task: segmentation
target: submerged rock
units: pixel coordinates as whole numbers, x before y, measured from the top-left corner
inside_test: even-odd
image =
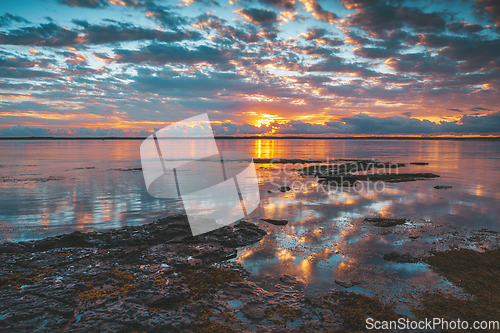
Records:
[[[452,188],[452,186],[442,185],[437,185],[439,186],[434,186],[435,189],[446,189],[444,190]]]
[[[428,179],[441,177],[435,174],[429,173],[407,173],[403,174],[393,173],[384,173],[382,174],[377,174],[355,175],[333,176],[319,177],[329,181],[335,181],[339,183],[339,185],[344,181],[353,183],[356,181],[383,181],[391,183],[407,182]]]
[[[382,162],[371,160],[357,160],[337,159],[335,160],[327,160],[320,164],[309,164],[302,168],[295,170],[302,175],[312,175],[320,178],[329,177],[334,177],[342,175],[347,175],[360,172],[374,171],[379,172],[383,169],[382,173],[387,171],[397,173],[399,167],[405,167],[405,163]]]
[[[286,274],[281,277],[280,276],[280,281],[284,283],[291,284],[296,284],[298,282],[296,277],[294,276],[288,275]]]
[[[390,252],[392,253],[385,254],[383,257],[384,260],[389,261],[400,263],[417,263],[418,259],[408,254],[400,254],[396,252]]]
[[[365,221],[372,223],[374,226],[381,227],[393,227],[399,225],[405,224],[407,220],[403,219],[399,219],[383,218],[365,218]]]
[[[224,246],[233,247],[239,247],[251,244],[261,239],[267,233],[253,224],[242,221],[233,225],[217,229],[207,233],[192,237],[189,224],[185,216],[180,215],[161,219],[149,224],[137,226],[126,226],[121,229],[95,232],[83,233],[77,231],[70,234],[46,238],[41,240],[13,243],[8,242],[0,244],[0,253],[13,253],[21,251],[32,252],[46,251],[51,249],[81,247],[101,249],[136,246],[151,246],[168,243],[172,244],[183,243],[189,244],[217,242]]]
[[[288,222],[287,220],[273,219],[267,219],[261,218],[261,220],[269,223],[275,225],[283,226],[288,224]]]
[[[344,288],[350,288],[357,285],[360,285],[360,282],[354,281],[349,281],[335,280],[334,282]]]

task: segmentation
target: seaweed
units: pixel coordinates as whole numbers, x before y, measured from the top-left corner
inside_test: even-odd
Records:
[[[183,273],[191,293],[192,299],[197,300],[204,297],[211,288],[220,288],[225,282],[242,282],[243,280],[237,272],[224,270],[214,267],[210,267],[206,269],[202,269],[198,271],[191,269],[184,270]]]
[[[467,249],[456,249],[442,252],[431,252],[431,256],[424,258],[424,261],[430,265],[436,273],[440,274],[457,286],[461,287],[474,298],[461,298],[441,292],[427,293],[422,297],[422,307],[413,309],[412,313],[421,318],[443,318],[450,319],[459,318],[470,322],[477,321],[498,321],[500,305],[500,249],[487,251],[483,253]]]

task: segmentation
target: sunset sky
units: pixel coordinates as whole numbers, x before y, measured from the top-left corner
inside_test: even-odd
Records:
[[[392,135],[500,135],[500,0],[457,1],[369,0],[179,0],[165,1],[117,0],[2,1],[0,10],[0,136],[141,136],[176,121],[207,112],[217,135],[299,135],[332,136]]]

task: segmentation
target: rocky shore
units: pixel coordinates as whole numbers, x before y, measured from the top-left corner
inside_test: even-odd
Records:
[[[186,216],[174,216],[146,225],[101,232],[82,233],[78,232],[36,241],[0,244],[0,331],[16,332],[243,332],[314,331],[314,327],[334,330],[342,327],[338,314],[332,312],[334,300],[327,298],[309,299],[299,290],[295,277],[283,276],[270,292],[244,279],[250,274],[238,263],[227,260],[236,257],[237,248],[259,241],[266,233],[252,223],[243,222],[194,237],[190,235],[188,222]]]
[[[365,331],[366,318],[387,321],[408,317],[401,315],[375,297],[334,289],[316,298],[305,296],[301,283],[293,276],[283,275],[274,283],[256,283],[245,279],[251,274],[237,262],[230,260],[237,256],[237,249],[260,241],[267,233],[252,223],[242,222],[192,237],[186,216],[179,215],[161,219],[147,225],[126,227],[116,230],[85,233],[77,232],[35,241],[0,244],[0,331],[17,332],[277,332],[324,332]],[[438,293],[429,293],[420,300],[420,306],[411,311],[419,319],[437,317],[476,320],[494,319],[500,302],[499,297],[500,250],[476,251],[457,249],[433,253],[417,258],[407,254],[389,253],[383,259],[407,265],[418,262],[425,263],[456,285],[464,289],[472,298],[464,299]],[[364,220],[383,229],[399,226],[404,221],[396,219],[368,218]],[[359,282],[338,280],[334,282],[345,288],[356,286]],[[487,234],[495,238],[499,235],[488,230]]]

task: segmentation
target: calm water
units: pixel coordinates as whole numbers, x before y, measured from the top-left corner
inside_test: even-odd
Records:
[[[238,259],[252,274],[252,279],[259,281],[287,274],[296,275],[309,293],[325,291],[335,286],[334,280],[358,281],[360,285],[349,289],[371,293],[381,293],[386,296],[399,292],[410,292],[427,287],[446,287],[446,283],[421,264],[399,264],[383,261],[382,254],[394,251],[402,251],[417,254],[439,245],[441,241],[453,238],[466,243],[467,232],[483,228],[500,231],[500,143],[482,141],[295,140],[216,140],[220,150],[236,150],[248,152],[255,158],[348,159],[373,159],[394,162],[429,162],[427,166],[409,165],[398,172],[431,172],[441,175],[438,179],[386,185],[383,191],[376,191],[363,182],[354,190],[323,191],[314,185],[314,180],[278,172],[277,165],[257,165],[262,205],[247,218],[267,229],[269,233],[260,243],[241,249]],[[0,141],[0,239],[14,241],[36,239],[77,230],[88,231],[150,222],[159,217],[183,212],[182,203],[177,200],[157,199],[147,194],[141,171],[126,170],[140,167],[139,140],[94,140],[60,141]],[[410,221],[408,225],[385,232],[363,222],[364,216],[380,216],[403,217]],[[290,223],[283,228],[260,222],[260,218],[288,219]],[[296,181],[294,191],[285,193],[275,191],[286,182]],[[435,185],[450,185],[450,190],[436,190]],[[419,241],[409,239],[407,235],[418,235]]]

